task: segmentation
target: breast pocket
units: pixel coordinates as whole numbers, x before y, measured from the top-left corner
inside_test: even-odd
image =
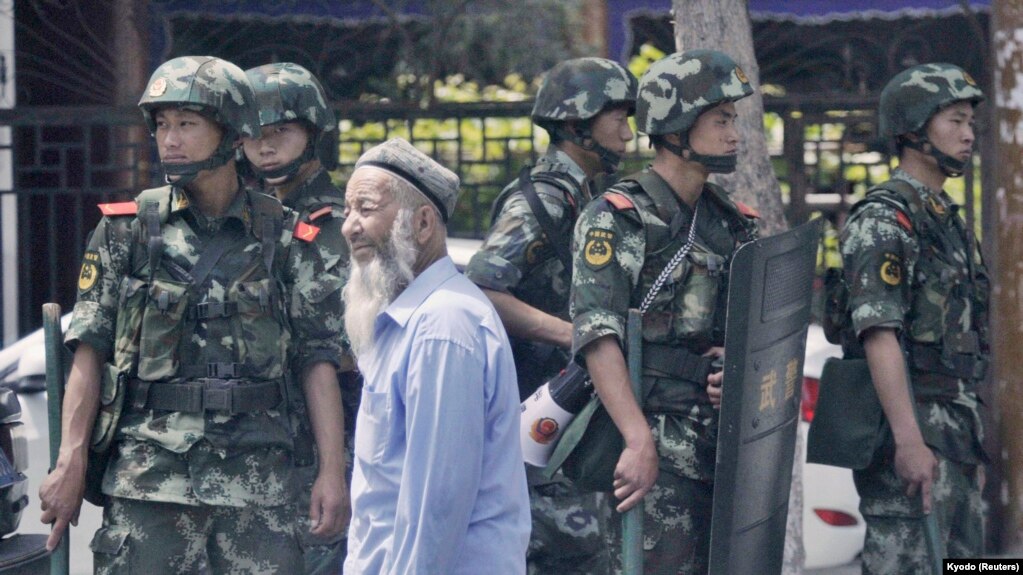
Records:
[[[361,397],[361,401],[356,426],[354,453],[356,457],[367,463],[377,463],[381,461],[389,438],[389,427],[391,416],[388,393],[370,391],[364,388]]]
[[[148,302],[143,313],[138,372],[139,377],[145,380],[154,381],[172,377],[177,374],[180,361],[178,354],[179,346],[188,299],[186,295],[188,284],[166,280],[156,279],[149,289]]]
[[[707,335],[713,327],[724,264],[724,257],[715,254],[704,252],[691,252],[681,266],[687,273],[682,279],[681,295],[676,295],[675,303],[678,307],[675,324],[676,334],[681,337],[689,337]]]

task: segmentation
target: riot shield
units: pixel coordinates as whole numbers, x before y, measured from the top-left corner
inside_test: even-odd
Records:
[[[723,398],[721,406],[714,491],[709,566],[711,575],[781,573],[789,496],[797,428],[807,330],[810,320],[815,263],[823,222],[818,219],[782,234],[749,243],[737,250],[731,265],[725,342]]]

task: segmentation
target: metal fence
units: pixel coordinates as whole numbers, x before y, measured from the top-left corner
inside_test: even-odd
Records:
[[[13,251],[6,247],[2,257],[17,257],[17,302],[0,301],[0,314],[17,313],[19,334],[38,327],[40,304],[55,300],[67,309],[74,303],[81,254],[88,235],[100,218],[96,203],[127,200],[143,188],[160,183],[155,149],[135,108],[79,107],[39,107],[0,110],[0,136],[9,129],[10,141],[0,137],[0,155],[11,151],[13,179],[12,189],[1,189],[0,226],[17,226],[17,248]],[[330,168],[337,184],[345,183],[357,158],[366,149],[395,135],[409,139],[460,175],[464,191],[453,219],[452,236],[481,237],[489,227],[491,202],[524,162],[533,162],[548,138],[529,121],[530,101],[502,103],[440,104],[427,110],[395,104],[340,104],[336,110],[342,121],[338,138],[326,143],[337,163]],[[872,147],[874,101],[866,99],[816,101],[791,99],[766,99],[767,111],[775,116],[768,133],[768,147],[784,191],[790,223],[799,223],[816,211],[840,213],[851,197],[888,176],[888,157]],[[633,140],[623,171],[637,169],[651,158],[645,137]],[[965,194],[968,218],[974,215],[973,194]]]

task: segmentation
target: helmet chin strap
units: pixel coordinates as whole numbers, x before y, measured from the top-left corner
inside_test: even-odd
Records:
[[[697,153],[691,146],[688,141],[688,133],[680,133],[679,137],[683,145],[679,146],[664,140],[661,143],[664,148],[683,159],[696,162],[704,166],[709,173],[728,174],[735,171],[737,164],[737,154],[715,155],[709,155]]]
[[[601,165],[602,172],[609,175],[613,175],[617,172],[621,159],[620,155],[599,144],[592,136],[592,134],[588,127],[579,128],[578,133],[570,131],[563,127],[558,127],[557,132],[562,139],[570,141],[583,149],[597,154]]]
[[[960,160],[941,151],[933,144],[925,134],[917,134],[918,139],[903,138],[903,144],[935,158],[939,168],[946,177],[954,178],[961,177],[965,171],[968,161]]]
[[[201,171],[215,169],[225,165],[235,157],[235,151],[232,143],[235,139],[233,133],[225,134],[217,148],[207,159],[198,162],[182,163],[161,163],[165,176],[165,182],[179,187],[183,187],[194,180]],[[175,180],[171,181],[170,176],[180,176]]]
[[[252,169],[259,177],[265,180],[277,179],[282,177],[287,178],[279,184],[287,183],[292,180],[299,171],[301,166],[315,158],[315,147],[311,138],[302,153],[298,158],[282,166],[269,170],[261,170],[253,165]]]

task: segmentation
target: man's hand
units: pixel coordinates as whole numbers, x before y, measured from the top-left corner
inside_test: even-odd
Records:
[[[706,390],[712,406],[716,409],[720,408],[722,393],[723,371],[718,371],[708,375],[707,382],[707,386]],[[724,355],[724,347],[713,347],[703,354],[703,357],[713,357],[723,359]]]
[[[923,506],[923,512],[930,513],[931,507],[931,492],[937,470],[938,462],[932,451],[922,442],[915,442],[905,445],[897,445],[895,455],[895,470],[898,477],[907,483],[906,494],[912,498],[920,490]]]
[[[350,502],[349,493],[343,477],[343,473],[338,470],[321,470],[312,488],[311,501],[309,510],[310,528],[310,533],[320,537],[333,537],[342,532],[350,520]]]
[[[52,529],[46,543],[47,550],[51,551],[56,548],[69,524],[77,526],[79,514],[84,495],[86,462],[72,457],[72,461],[59,460],[56,469],[49,474],[41,484],[39,491],[42,513],[40,519],[43,524],[52,524]]]
[[[645,437],[641,437],[633,442],[626,441],[626,445],[615,468],[613,485],[614,489],[614,496],[622,501],[616,508],[619,512],[623,513],[638,504],[655,483],[659,472],[656,448],[651,433],[647,430]]]

